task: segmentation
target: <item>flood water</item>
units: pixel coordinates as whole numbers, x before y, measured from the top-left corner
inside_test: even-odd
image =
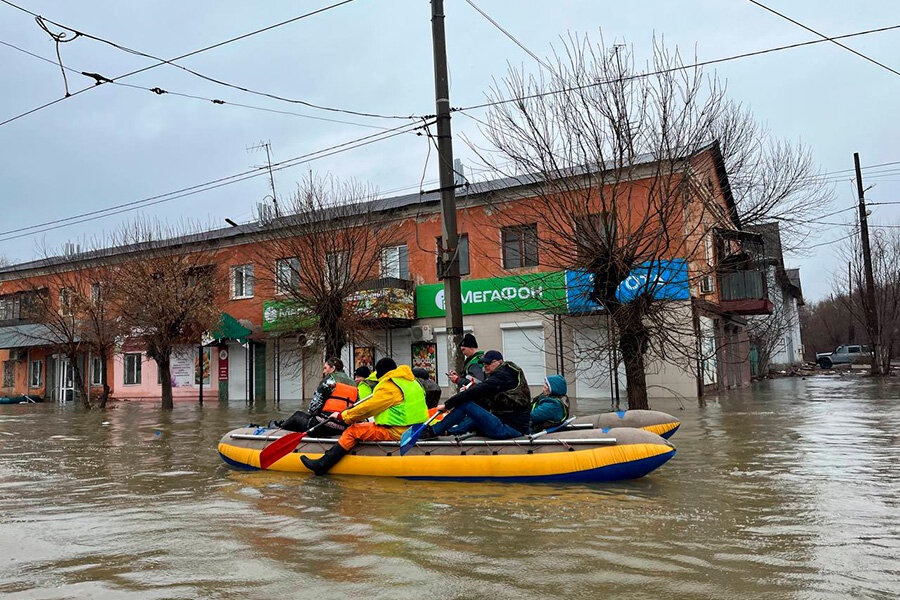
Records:
[[[672,440],[679,451],[672,460],[648,477],[631,482],[597,485],[546,485],[422,482],[356,477],[315,478],[299,474],[232,471],[222,464],[214,448],[228,429],[276,416],[276,408],[181,404],[171,413],[160,413],[156,404],[124,403],[102,413],[53,404],[0,406],[0,595],[17,598],[415,598],[895,598],[900,591],[900,383],[822,376],[761,382],[753,388],[706,399],[705,404],[657,401],[652,407],[677,415],[684,423]],[[608,404],[581,402],[581,413],[608,411]],[[281,415],[296,407],[283,405]]]

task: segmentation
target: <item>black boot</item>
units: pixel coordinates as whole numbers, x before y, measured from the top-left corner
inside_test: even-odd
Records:
[[[283,423],[284,425],[284,420],[270,420],[268,427],[269,429],[282,428]]]
[[[336,442],[330,449],[326,451],[320,459],[310,459],[305,456],[301,456],[301,460],[304,465],[318,476],[324,475],[338,462],[348,453]]]
[[[431,440],[437,438],[438,434],[434,430],[431,425],[427,425],[423,429],[418,438],[418,439],[423,441],[427,440]]]

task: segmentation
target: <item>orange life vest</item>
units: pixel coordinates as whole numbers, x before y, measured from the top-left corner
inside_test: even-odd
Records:
[[[329,397],[325,402],[322,411],[327,414],[334,412],[341,412],[351,407],[358,399],[358,388],[354,385],[350,385],[342,383],[336,383]]]

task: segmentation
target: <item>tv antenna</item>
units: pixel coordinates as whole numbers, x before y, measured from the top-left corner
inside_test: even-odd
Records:
[[[257,144],[246,148],[247,152],[258,150],[265,149],[267,158],[267,166],[270,177],[271,195],[264,196],[264,200],[271,197],[276,217],[280,216],[280,213],[278,205],[271,159],[271,140],[265,142],[261,141]],[[257,168],[263,168],[263,165],[252,165]]]

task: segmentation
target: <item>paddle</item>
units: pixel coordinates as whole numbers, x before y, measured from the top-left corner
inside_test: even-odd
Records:
[[[424,423],[413,425],[411,426],[402,434],[400,448],[399,452],[401,456],[405,455],[413,446],[415,446],[421,434],[424,430],[441,412],[437,412]]]
[[[529,435],[529,441],[533,440],[545,434],[552,433],[556,431],[564,428],[571,424],[577,417],[571,417],[559,425],[551,428],[546,429],[534,434]]]
[[[321,422],[304,432],[294,432],[281,437],[264,447],[260,453],[260,469],[266,469],[280,459],[293,451],[305,436],[331,420],[331,418]],[[373,396],[370,395],[354,404],[354,407],[367,400]]]

